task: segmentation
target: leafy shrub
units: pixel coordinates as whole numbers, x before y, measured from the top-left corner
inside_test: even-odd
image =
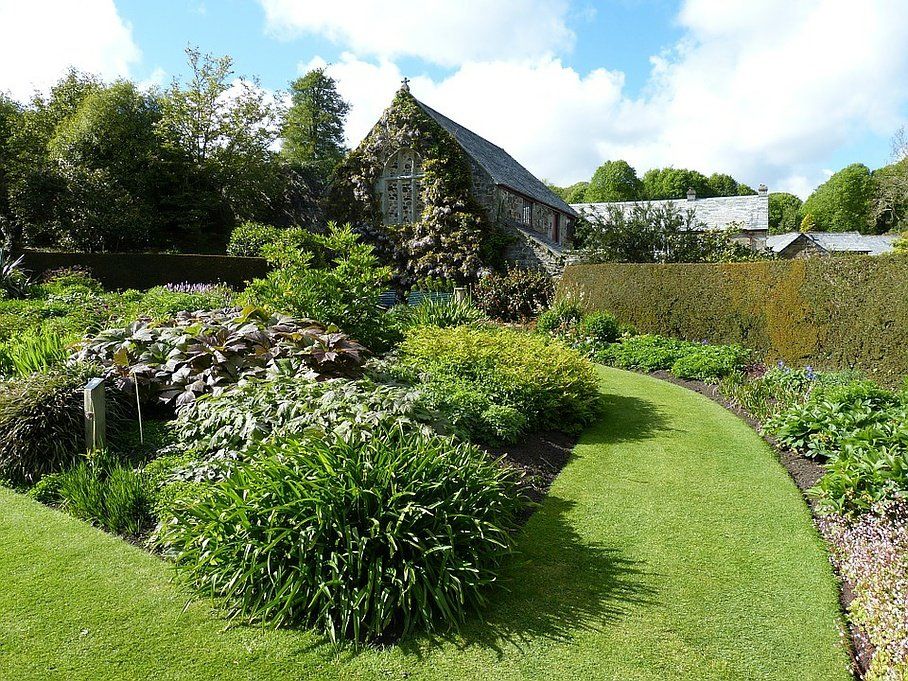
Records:
[[[750,352],[738,346],[730,345],[717,346],[711,345],[686,344],[684,352],[671,366],[671,373],[681,378],[706,381],[720,378],[729,374],[747,364],[750,356]]]
[[[204,285],[195,290],[185,290],[175,289],[171,286],[161,286],[152,288],[142,295],[128,311],[127,315],[133,318],[148,317],[157,321],[165,321],[182,311],[190,311],[213,310],[231,307],[235,304],[235,293],[228,287],[220,285]]]
[[[704,380],[719,379],[745,366],[749,360],[750,352],[738,346],[715,346],[690,342],[654,335],[644,335],[625,337],[619,342],[605,348],[598,353],[597,359],[603,363],[622,368],[649,372],[663,370],[667,370],[682,378]]]
[[[622,328],[615,316],[606,312],[593,312],[583,316],[578,325],[578,333],[582,336],[590,339],[598,345],[603,346],[616,341],[622,336]]]
[[[402,329],[406,329],[420,326],[434,326],[445,328],[474,323],[486,319],[484,313],[468,301],[458,301],[451,298],[426,298],[415,305],[403,305],[395,306],[390,312],[392,318]]]
[[[781,445],[808,457],[827,458],[840,452],[845,441],[862,429],[883,423],[892,418],[891,408],[898,406],[899,399],[896,394],[882,389],[868,381],[858,381],[842,386],[835,386],[821,390],[814,390],[806,401],[792,406],[778,414],[767,422],[767,428],[778,440]]]
[[[597,358],[600,362],[621,368],[647,371],[668,370],[684,354],[684,345],[683,341],[656,335],[644,334],[625,339],[602,350]]]
[[[279,241],[283,230],[275,226],[251,221],[244,221],[232,230],[227,248],[227,253],[232,256],[261,257],[265,247]]]
[[[233,617],[277,625],[307,625],[327,633],[332,640],[364,641],[460,623],[467,612],[484,604],[483,589],[495,581],[503,558],[507,556],[521,503],[513,473],[492,461],[476,448],[435,436],[398,432],[350,444],[341,438],[281,440],[268,445],[256,462],[238,467],[228,479],[214,485],[198,500],[173,506],[174,518],[163,526],[158,539],[163,548],[198,591],[224,598]]]
[[[73,291],[82,291],[97,295],[103,294],[103,287],[99,281],[92,276],[88,270],[78,267],[65,267],[45,272],[41,286],[42,291],[47,295],[58,295]]]
[[[59,474],[58,485],[59,497],[67,511],[76,517],[93,523],[113,533],[136,536],[150,524],[150,499],[146,482],[142,474],[111,459],[102,452],[95,452],[88,461],[82,461],[74,467]]]
[[[58,504],[61,500],[60,491],[63,473],[52,473],[44,476],[33,486],[29,489],[27,493],[29,497],[41,503],[48,505]]]
[[[566,297],[558,300],[550,308],[539,315],[537,322],[537,329],[543,333],[554,334],[564,333],[572,329],[583,320],[584,315],[580,300],[573,297]]]
[[[384,314],[379,308],[379,301],[384,285],[390,279],[390,269],[381,266],[371,247],[360,242],[349,226],[341,228],[332,225],[329,234],[313,236],[326,250],[336,254],[329,268],[315,268],[312,254],[298,248],[283,244],[274,247],[268,253],[269,260],[275,267],[265,278],[252,281],[244,294],[246,301],[273,311],[301,318],[317,319],[337,326],[344,332],[358,339],[374,350],[384,349],[389,343]]]
[[[146,321],[135,322],[124,328],[106,330],[83,344],[77,358],[104,366],[122,389],[130,389],[136,380],[141,387],[165,403],[185,404],[208,392],[216,392],[242,379],[278,371],[310,371],[321,376],[345,375],[357,369],[364,361],[364,348],[344,335],[310,320],[297,320],[281,316],[272,316],[253,308],[177,314],[171,326],[152,326]]]
[[[576,352],[551,339],[508,329],[461,327],[448,329],[422,327],[409,331],[399,350],[400,369],[419,379],[421,388],[436,397],[438,407],[447,412],[456,407],[450,397],[465,389],[476,391],[488,399],[487,406],[498,405],[512,408],[526,418],[526,429],[547,428],[575,431],[590,422],[598,412],[598,384],[592,365]]]
[[[72,368],[59,373],[35,374],[15,380],[0,382],[0,477],[22,485],[32,484],[46,474],[60,471],[71,466],[84,450],[84,425],[82,388],[93,371],[85,368]],[[107,417],[109,437],[115,434],[124,410],[116,399],[107,399]]]
[[[271,247],[290,247],[311,253],[314,260],[313,265],[317,267],[325,267],[337,253],[331,250],[319,235],[309,230],[297,227],[283,228],[265,224],[247,221],[234,228],[227,247],[228,254],[233,256],[266,257]]]
[[[181,447],[203,461],[223,461],[241,459],[253,447],[259,443],[303,433],[319,433],[339,436],[350,440],[370,438],[374,431],[397,427],[407,429],[420,428],[422,424],[435,423],[439,417],[424,406],[419,391],[377,384],[367,379],[356,381],[337,379],[318,382],[308,377],[280,376],[272,380],[248,380],[217,395],[205,396],[180,408],[174,427]]]
[[[490,317],[508,322],[515,322],[529,319],[537,315],[546,308],[553,295],[554,286],[551,277],[545,272],[540,270],[509,267],[505,274],[492,273],[480,279],[473,288],[473,296],[477,306]]]

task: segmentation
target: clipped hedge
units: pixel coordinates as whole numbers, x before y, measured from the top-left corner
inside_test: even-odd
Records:
[[[558,295],[579,294],[586,310],[605,310],[645,332],[716,343],[735,343],[761,352],[767,361],[840,369],[858,369],[884,384],[896,385],[908,371],[908,256],[888,255],[722,264],[604,264],[568,266],[559,284]]]

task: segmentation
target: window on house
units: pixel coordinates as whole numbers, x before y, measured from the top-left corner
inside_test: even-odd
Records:
[[[522,223],[527,226],[532,226],[532,203],[524,200]]]
[[[388,159],[382,177],[382,200],[383,220],[385,224],[400,224],[417,222],[421,213],[420,182],[423,175],[419,156],[411,149],[400,149]]]

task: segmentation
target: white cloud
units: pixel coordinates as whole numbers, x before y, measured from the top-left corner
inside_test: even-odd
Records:
[[[679,43],[651,60],[651,78],[639,97],[629,97],[620,72],[598,69],[582,74],[547,52],[520,58],[506,52],[491,59],[466,44],[454,72],[440,79],[412,78],[411,89],[417,97],[507,149],[534,173],[562,184],[588,178],[599,163],[609,158],[625,158],[641,171],[650,167],[669,165],[692,167],[707,173],[725,171],[753,185],[766,181],[772,190],[788,190],[804,195],[825,178],[821,171],[834,152],[860,133],[887,136],[896,129],[908,98],[908,6],[904,0],[866,0],[859,8],[845,0],[761,0],[685,0],[677,19],[685,34]],[[423,37],[409,38],[417,19],[430,27],[444,22],[419,16],[406,22],[408,33],[385,35],[380,26],[373,26],[374,39],[360,34],[359,23],[325,28],[326,18],[311,19],[306,30],[328,31],[351,48],[328,72],[339,79],[342,94],[354,105],[347,130],[351,143],[357,143],[391,100],[402,76],[392,56],[411,53],[430,60],[456,59],[453,41],[442,40],[435,53]],[[272,19],[288,12],[289,1],[266,0]],[[385,55],[373,61],[363,58],[364,53]]]
[[[27,99],[36,89],[45,90],[71,66],[100,75],[107,79],[128,76],[130,65],[140,60],[140,51],[133,40],[131,28],[122,20],[112,0],[0,0],[0,91],[6,91],[18,99]]]
[[[274,35],[288,37],[304,34],[322,35],[359,55],[390,59],[398,57],[416,57],[439,65],[452,66],[476,60],[518,59],[564,53],[572,48],[575,36],[566,23],[569,7],[568,0],[387,0],[378,3],[373,0],[336,0],[329,2],[314,0],[259,0],[265,10],[269,30]]]

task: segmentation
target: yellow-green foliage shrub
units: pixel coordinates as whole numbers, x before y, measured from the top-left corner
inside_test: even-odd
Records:
[[[400,348],[400,364],[422,373],[425,382],[446,387],[447,394],[454,394],[467,389],[481,393],[491,405],[509,408],[525,416],[525,429],[555,428],[567,431],[579,429],[596,415],[598,408],[598,387],[593,365],[577,352],[550,338],[502,328],[478,328],[462,326],[454,328],[420,327],[409,332]]]

